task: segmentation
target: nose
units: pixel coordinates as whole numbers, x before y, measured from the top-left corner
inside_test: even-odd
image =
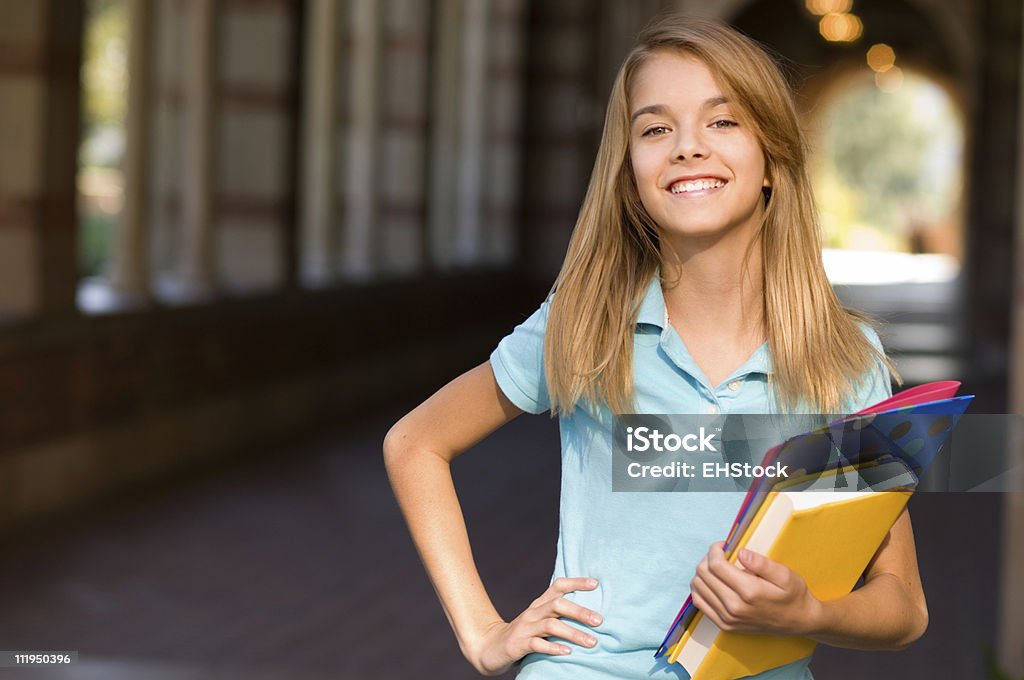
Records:
[[[707,157],[708,153],[708,149],[699,130],[680,127],[677,132],[675,148],[673,150],[673,159],[682,161],[689,159],[702,159]]]

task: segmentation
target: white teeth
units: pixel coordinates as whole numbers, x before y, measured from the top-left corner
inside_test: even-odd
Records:
[[[699,180],[695,180],[675,183],[670,187],[670,191],[675,194],[685,193],[700,190],[705,190],[713,188],[719,188],[725,185],[725,181],[718,179],[703,179]]]

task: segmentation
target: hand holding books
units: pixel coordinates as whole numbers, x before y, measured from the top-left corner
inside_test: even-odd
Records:
[[[953,397],[960,383],[947,381],[909,389],[861,412],[791,438],[767,452],[761,464],[784,463],[802,474],[784,481],[762,477],[751,486],[722,548],[722,557],[735,571],[747,567],[738,555],[743,548],[759,554],[800,576],[812,597],[821,603],[848,595],[905,506],[920,477],[945,442],[973,396]],[[710,569],[710,562],[678,615],[654,657],[669,654],[668,661],[681,663],[695,680],[730,680],[762,672],[808,656],[817,643],[800,635],[798,625],[790,631],[786,623],[772,620],[772,611],[758,595],[759,606],[748,609],[749,600],[736,592],[742,605],[721,586],[721,577]],[[752,635],[738,630],[769,630],[775,626],[786,635]],[[709,576],[718,578],[717,588],[705,587]],[[790,585],[783,600],[800,587]],[[728,576],[716,558],[716,568]],[[813,615],[815,606],[803,601]],[[729,610],[730,622],[720,615]],[[706,606],[698,611],[700,598]]]
[[[821,605],[811,592],[802,576],[781,563],[744,548],[738,551],[738,563],[731,563],[724,552],[725,543],[720,541],[713,544],[707,555],[698,566],[696,574],[690,585],[695,605],[723,631],[740,632],[772,632],[791,635],[799,635],[808,633],[808,623]]]

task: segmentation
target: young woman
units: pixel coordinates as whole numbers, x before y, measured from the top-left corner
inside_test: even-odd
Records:
[[[482,674],[499,674],[523,658],[522,679],[687,677],[683,668],[652,657],[689,586],[696,605],[723,629],[805,635],[827,644],[864,649],[900,649],[920,636],[928,623],[909,516],[902,514],[869,566],[863,586],[841,600],[818,602],[797,573],[754,553],[741,555],[743,570],[725,561],[721,543],[742,498],[738,493],[611,493],[611,416],[620,413],[849,413],[890,395],[889,365],[875,333],[861,317],[842,308],[822,271],[820,238],[805,166],[804,143],[790,92],[775,63],[757,44],[724,25],[669,15],[646,28],[615,79],[593,174],[561,272],[547,301],[499,344],[489,360],[444,387],[391,428],[384,445],[387,471],[417,546],[466,658]],[[476,570],[450,472],[452,459],[524,411],[559,416],[563,458],[559,540],[552,584],[522,612],[507,621],[493,607]],[[809,678],[806,659],[757,676],[765,678]]]

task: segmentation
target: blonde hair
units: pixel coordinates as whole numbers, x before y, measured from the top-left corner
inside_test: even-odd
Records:
[[[866,316],[843,308],[826,277],[821,259],[821,235],[806,167],[806,148],[791,92],[777,64],[757,43],[726,25],[672,14],[656,20],[642,31],[613,84],[598,152],[588,187],[561,270],[554,284],[545,340],[545,370],[553,414],[570,415],[579,403],[606,403],[614,414],[633,411],[633,336],[639,307],[649,284],[662,262],[657,226],[640,201],[629,158],[629,92],[638,69],[655,53],[669,50],[697,58],[707,66],[743,124],[752,131],[764,152],[771,193],[753,243],[763,255],[764,327],[772,359],[772,383],[778,407],[784,412],[801,408],[822,413],[838,413],[865,373],[879,360],[895,375],[892,364],[869,341],[858,325],[870,322]]]

